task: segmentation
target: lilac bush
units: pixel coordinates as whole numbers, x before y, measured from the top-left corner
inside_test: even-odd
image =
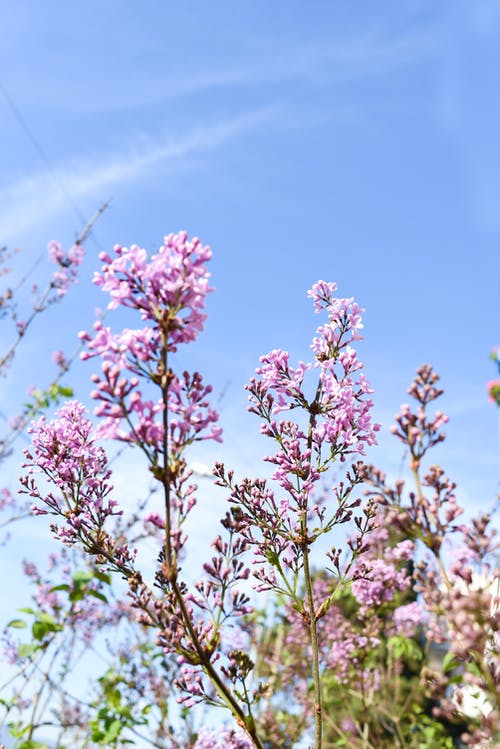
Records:
[[[83,552],[89,569],[74,593],[75,576],[39,592],[34,648],[17,650],[33,663],[40,653],[55,647],[65,631],[82,632],[72,604],[86,598],[106,604],[114,579],[127,591],[108,600],[118,611],[103,626],[117,630],[122,619],[138,633],[138,664],[132,679],[120,654],[99,682],[104,702],[92,718],[93,701],[74,723],[87,746],[122,746],[140,737],[154,746],[183,749],[315,746],[390,747],[451,747],[497,741],[500,696],[499,607],[491,584],[499,577],[493,563],[498,546],[489,513],[465,524],[450,480],[435,464],[422,474],[428,451],[443,440],[444,413],[429,414],[429,407],[440,394],[435,373],[427,366],[421,367],[409,391],[418,407],[403,406],[393,431],[408,449],[415,488],[407,493],[402,481],[391,487],[382,472],[362,461],[380,429],[371,419],[372,391],[354,346],[361,337],[363,311],[352,298],[336,298],[336,284],[318,281],[309,292],[315,313],[325,316],[311,341],[312,361],[293,363],[287,351],[276,349],[263,356],[248,387],[249,409],[261,422],[260,432],[274,445],[264,461],[273,467],[270,478],[239,478],[220,461],[214,468],[215,483],[225,490],[228,508],[198,580],[190,584],[182,569],[189,561],[188,517],[196,516],[199,491],[189,464],[189,447],[202,440],[222,441],[217,413],[210,403],[211,388],[198,372],[175,371],[176,351],[197,339],[205,324],[205,297],[211,290],[207,268],[211,250],[184,232],[168,235],[154,256],[136,245],[101,254],[102,269],[93,280],[109,297],[109,325],[98,319],[92,332],[81,332],[85,359],[100,362],[100,370],[93,374],[96,426],[80,402],[67,402],[50,421],[43,416],[34,423],[20,490],[35,500],[34,513],[53,516],[52,532],[70,553]],[[140,501],[136,513],[125,512],[113,490],[111,470],[102,439],[141,450],[162,502],[151,511]],[[176,730],[168,717],[175,698],[184,720],[203,706],[229,722],[223,728]],[[19,749],[27,749],[43,720],[39,715],[17,730]],[[483,718],[468,714],[463,705],[467,687],[484,696]],[[141,553],[144,537],[158,542],[156,566],[152,576]],[[137,326],[116,332],[111,325],[114,312],[124,307]],[[163,669],[168,690],[158,690],[158,661]],[[259,600],[274,601],[273,615]],[[61,591],[69,597],[69,605],[56,598]],[[156,709],[154,730],[147,713]],[[455,561],[449,562],[450,544],[455,548]],[[144,708],[137,710],[139,690]]]

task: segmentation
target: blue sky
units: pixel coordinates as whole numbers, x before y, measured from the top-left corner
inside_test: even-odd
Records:
[[[244,387],[262,354],[275,347],[288,348],[296,359],[305,359],[317,320],[305,293],[317,279],[336,280],[341,295],[354,296],[365,309],[365,339],[359,348],[375,392],[376,416],[383,426],[379,447],[370,457],[393,475],[403,473],[402,452],[387,430],[416,368],[424,361],[435,365],[446,391],[441,407],[451,415],[447,441],[435,455],[459,486],[459,496],[470,511],[489,507],[498,489],[500,447],[498,413],[486,399],[485,384],[495,374],[488,352],[500,339],[500,2],[496,0],[317,1],[233,0],[132,3],[114,0],[73,3],[0,0],[0,244],[21,248],[24,268],[41,255],[51,238],[68,245],[103,200],[113,199],[89,240],[81,281],[63,304],[46,312],[22,347],[0,393],[0,413],[14,415],[29,384],[45,385],[53,374],[50,351],[75,349],[77,330],[91,327],[94,307],[106,304],[102,293],[90,285],[99,250],[135,242],[154,250],[166,233],[184,228],[213,246],[212,279],[218,291],[209,298],[207,328],[197,344],[181,353],[180,365],[201,369],[214,386],[226,435],[225,447],[205,446],[195,457],[206,465],[223,456],[242,473],[257,474],[268,445],[259,439],[256,419],[247,414]],[[48,549],[45,525],[38,518],[0,552],[7,574],[2,580],[0,620],[9,620],[28,595],[16,571],[22,555],[43,559]],[[202,482],[208,510],[191,528],[199,557],[223,510],[223,498]],[[115,478],[119,502],[129,507],[146,490],[140,465],[129,458]],[[88,406],[90,362],[73,367],[69,381]],[[2,470],[3,482],[15,487],[21,458],[16,454]]]
[[[305,2],[269,0],[198,2],[104,2],[67,3],[0,0],[1,43],[0,48],[0,242],[22,249],[27,265],[54,237],[68,245],[101,202],[112,196],[112,205],[96,226],[80,284],[63,306],[49,311],[17,359],[14,376],[4,381],[0,407],[7,415],[22,398],[19,388],[52,375],[48,352],[61,347],[71,352],[77,331],[91,326],[93,307],[106,302],[90,282],[99,250],[133,242],[154,249],[166,233],[184,228],[213,247],[212,275],[217,291],[209,300],[207,329],[195,348],[182,354],[182,363],[203,370],[222,398],[222,423],[228,436],[228,457],[253,474],[259,470],[258,456],[269,449],[257,441],[258,425],[247,413],[244,388],[261,354],[275,347],[288,348],[297,359],[304,359],[317,322],[305,293],[317,279],[336,280],[342,296],[353,296],[367,309],[361,355],[375,390],[376,413],[384,428],[379,451],[371,457],[394,473],[401,464],[401,449],[386,433],[416,368],[424,361],[435,365],[446,391],[441,407],[450,414],[449,441],[435,454],[456,481],[468,508],[488,507],[498,488],[499,450],[498,415],[486,398],[485,383],[496,374],[487,354],[500,339],[500,3],[496,0],[441,0]],[[90,366],[75,367],[70,379],[83,401],[88,397]],[[221,455],[216,448],[203,455],[208,461]]]

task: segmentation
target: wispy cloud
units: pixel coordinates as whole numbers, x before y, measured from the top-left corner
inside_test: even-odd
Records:
[[[160,70],[137,71],[133,88],[116,85],[115,95],[102,95],[97,84],[92,98],[64,96],[64,85],[48,97],[61,96],[74,106],[83,101],[86,112],[126,107],[138,108],[183,96],[193,96],[219,88],[280,86],[281,113],[288,107],[286,88],[283,84],[301,82],[305,85],[320,86],[380,75],[429,56],[436,45],[426,30],[392,36],[376,28],[346,39],[333,39],[314,45],[305,43],[296,47],[286,40],[280,47],[262,46],[259,54],[251,56],[253,61],[222,68],[204,69],[200,66],[196,71]],[[84,199],[93,198],[97,201],[107,198],[115,186],[133,182],[158,165],[169,164],[174,169],[184,158],[219,148],[225,143],[276,118],[276,105],[267,106],[268,96],[259,94],[261,107],[205,128],[193,130],[184,136],[129,149],[117,154],[100,154],[92,161],[76,161],[55,166],[52,172],[42,171],[24,177],[0,189],[0,242],[10,242],[59,213],[71,203],[77,204]],[[287,120],[288,126],[299,121],[295,115]]]
[[[230,140],[259,127],[277,115],[277,108],[261,108],[220,122],[207,128],[194,130],[180,138],[171,138],[139,149],[130,149],[117,155],[99,158],[94,161],[79,162],[58,166],[51,172],[43,171],[27,176],[0,190],[0,212],[1,242],[8,242],[67,207],[69,201],[76,203],[82,199],[95,196],[98,201],[107,197],[109,191],[115,185],[134,181],[156,166],[169,163],[174,167],[180,165],[182,159],[219,148]]]
[[[429,58],[439,47],[434,35],[425,29],[397,35],[374,28],[349,38],[331,38],[322,42],[297,44],[287,41],[279,46],[274,43],[272,47],[255,44],[254,55],[249,55],[251,62],[242,61],[238,63],[205,69],[199,67],[194,71],[176,68],[138,71],[134,70],[135,78],[133,87],[115,87],[113,96],[100,97],[98,89],[90,101],[72,97],[68,100],[69,106],[87,112],[125,109],[157,105],[177,98],[197,95],[217,89],[240,89],[296,83],[315,85],[373,78]]]

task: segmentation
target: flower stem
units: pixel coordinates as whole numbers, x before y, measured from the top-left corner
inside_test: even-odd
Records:
[[[171,535],[172,531],[171,500],[171,475],[169,465],[170,456],[169,445],[169,405],[168,400],[170,380],[168,368],[168,333],[164,332],[162,343],[161,376],[161,383],[163,403],[163,444],[164,468],[163,479],[165,515],[165,541],[164,550],[166,571],[168,580],[175,597],[183,622],[196,650],[202,669],[209,678],[220,697],[230,710],[236,721],[246,732],[256,749],[265,749],[257,734],[255,723],[250,713],[247,717],[243,709],[230,690],[224,683],[219,674],[212,664],[211,659],[198,636],[185,601],[184,595],[177,581],[177,560],[172,544]]]
[[[305,541],[304,543],[303,552],[306,591],[309,613],[309,628],[313,662],[312,666],[314,690],[314,709],[315,731],[315,749],[321,749],[322,745],[322,705],[321,684],[319,668],[319,655],[317,631],[317,623],[309,561],[309,550]]]

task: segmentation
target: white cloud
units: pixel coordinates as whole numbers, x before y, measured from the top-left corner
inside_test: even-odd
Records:
[[[115,88],[114,96],[101,97],[97,95],[91,102],[70,98],[71,106],[81,107],[81,111],[125,109],[141,106],[150,106],[182,96],[191,96],[215,89],[281,84],[302,81],[315,84],[327,81],[345,81],[360,78],[372,78],[432,55],[438,46],[433,36],[427,31],[413,31],[407,34],[390,35],[378,28],[373,29],[348,39],[332,37],[320,43],[296,45],[286,41],[279,49],[274,39],[272,46],[260,43],[254,44],[253,53],[248,55],[252,62],[190,72],[174,70],[144,71],[144,85],[140,87],[136,83],[134,90],[138,98],[131,97],[129,85],[121,91]]]
[[[330,38],[321,43],[296,45],[286,42],[279,47],[273,39],[273,44],[255,43],[247,56],[252,62],[243,61],[230,66],[216,67],[191,71],[177,68],[135,71],[132,86],[128,80],[124,85],[119,80],[110,93],[108,84],[102,92],[93,88],[92,97],[67,97],[57,105],[83,112],[101,112],[152,106],[181,97],[194,96],[217,89],[260,87],[301,82],[314,85],[376,77],[429,57],[435,53],[439,46],[434,36],[426,30],[397,35],[387,34],[385,30],[375,28],[350,38]]]
[[[276,115],[276,108],[260,108],[223,121],[206,128],[194,130],[180,138],[173,138],[145,147],[141,150],[132,150],[107,158],[102,156],[92,162],[80,162],[58,166],[52,173],[39,172],[23,178],[0,190],[0,225],[3,229],[1,240],[6,242],[66,208],[69,200],[75,202],[95,195],[96,201],[108,197],[108,192],[115,185],[133,181],[155,166],[169,162],[173,164],[184,158],[218,148],[229,140],[258,127]]]

